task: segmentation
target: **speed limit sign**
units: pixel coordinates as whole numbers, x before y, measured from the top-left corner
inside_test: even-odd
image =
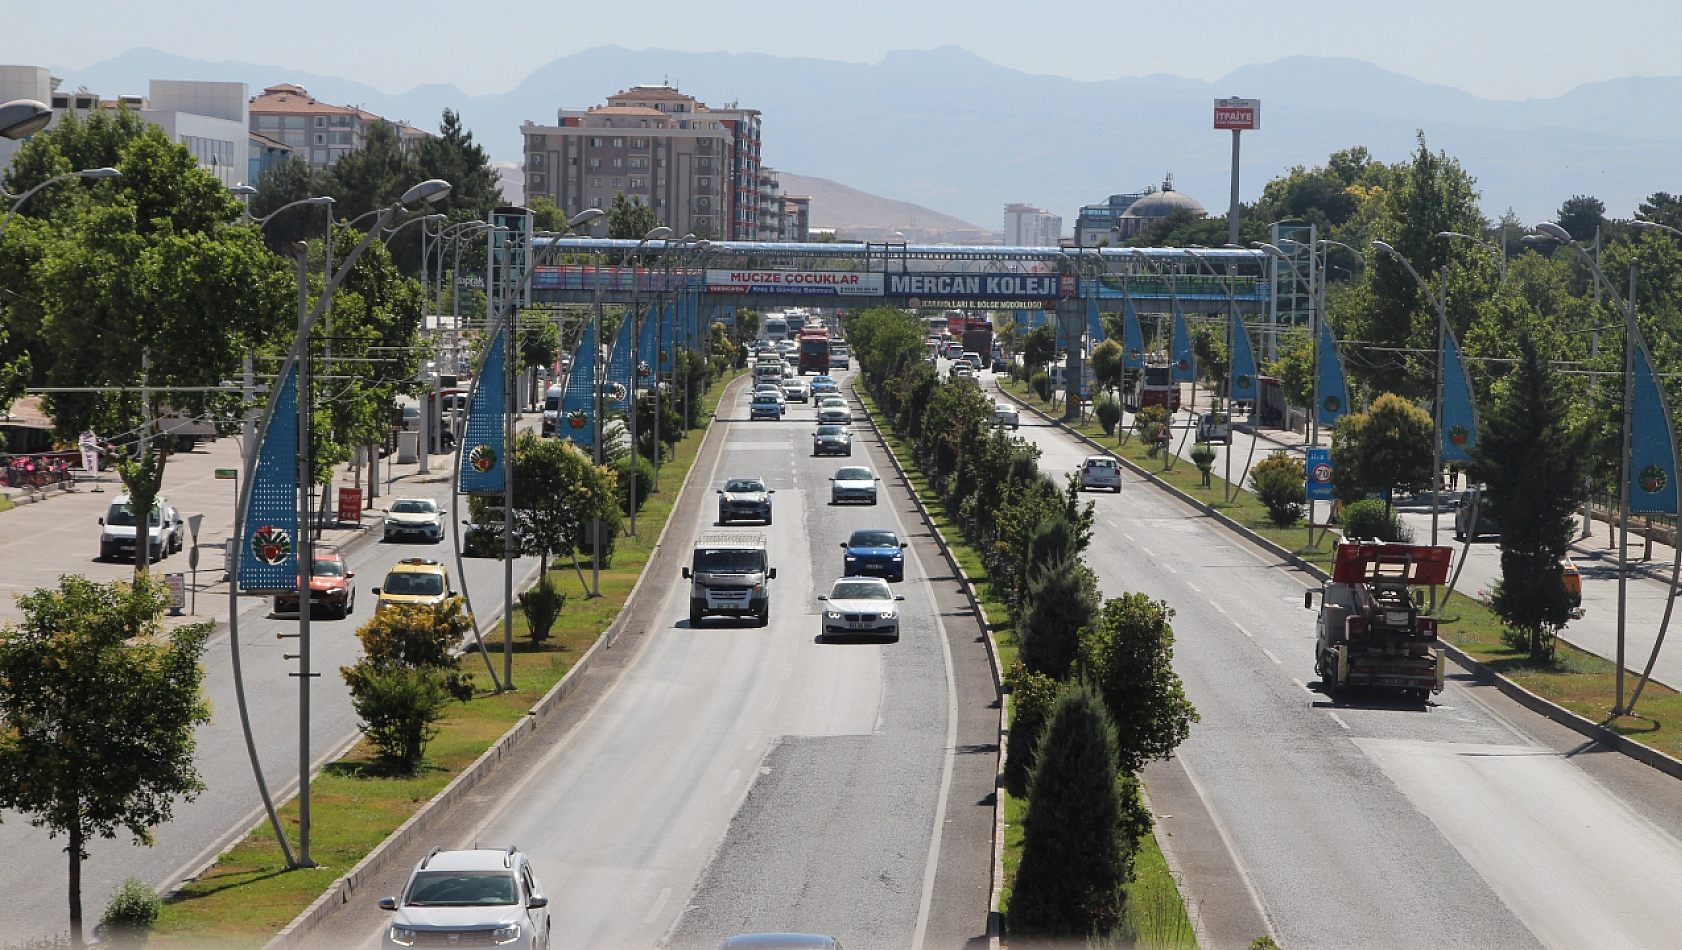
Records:
[[[1309,500],[1324,500],[1332,498],[1331,489],[1333,466],[1329,458],[1329,449],[1313,448],[1307,451],[1305,495]]]

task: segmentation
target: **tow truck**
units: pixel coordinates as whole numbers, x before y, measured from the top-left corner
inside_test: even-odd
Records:
[[[1443,656],[1437,636],[1437,620],[1421,615],[1413,590],[1447,582],[1453,554],[1451,547],[1355,540],[1338,543],[1332,577],[1321,587],[1316,646],[1316,668],[1323,691],[1330,697],[1349,687],[1400,688],[1408,698],[1424,701],[1430,693],[1441,693],[1444,683]],[[1304,606],[1312,610],[1315,591],[1305,591]]]

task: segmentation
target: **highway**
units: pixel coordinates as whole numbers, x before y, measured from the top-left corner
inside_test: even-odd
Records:
[[[713,947],[737,932],[793,930],[831,934],[849,948],[955,947],[985,934],[998,711],[979,629],[956,595],[956,586],[857,409],[853,458],[811,458],[815,410],[796,402],[782,421],[748,421],[745,379],[727,393],[688,490],[611,654],[529,745],[340,911],[312,941],[320,947],[376,946],[389,917],[374,901],[397,891],[429,847],[518,846],[529,854],[555,921],[554,948]],[[687,585],[678,575],[699,532],[714,530],[715,488],[727,478],[758,476],[776,490],[773,526],[732,525],[730,531],[764,532],[775,569],[768,628],[710,617],[697,629],[687,619]],[[891,528],[910,540],[900,641],[819,642],[819,601],[842,569],[838,543],[865,526]],[[831,506],[828,479],[843,464],[869,464],[884,480],[877,506]]]
[[[139,877],[161,890],[179,883],[263,818],[239,722],[232,682],[225,585],[219,593],[199,592],[198,610],[219,623],[204,653],[204,692],[212,707],[213,723],[198,729],[195,762],[207,789],[193,802],[177,802],[172,821],[156,829],[154,847],[136,847],[128,834],[88,843],[90,858],[83,866],[83,907],[87,919],[96,922],[113,888],[130,876]],[[456,576],[450,544],[382,543],[376,526],[342,547],[356,578],[355,612],[343,622],[317,615],[312,622],[313,661],[322,675],[313,681],[311,709],[312,759],[318,769],[360,733],[339,668],[354,663],[361,651],[354,629],[370,616],[376,601],[372,593],[392,564],[406,556],[440,559]],[[240,640],[254,733],[267,780],[278,801],[295,790],[298,766],[298,710],[297,663],[282,656],[296,651],[296,640],[278,640],[276,634],[296,632],[296,616],[271,617],[269,597],[241,601]],[[118,488],[108,485],[104,493],[83,492],[1,514],[8,531],[0,544],[0,562],[24,568],[28,584],[51,584],[59,573],[83,573],[96,579],[127,578],[133,570],[128,563],[96,562],[98,518]],[[45,937],[67,931],[65,842],[29,825],[25,816],[7,812],[0,827],[0,890],[10,896],[0,906],[0,932],[9,940]],[[231,517],[231,481],[213,481],[211,468],[236,464],[233,440],[225,438],[199,453],[175,457],[166,471],[167,494],[187,513],[208,512],[202,540],[219,539]],[[503,570],[501,561],[468,558],[466,583],[481,617],[500,615]],[[407,478],[378,503],[384,505],[394,497],[432,497],[448,508],[448,481],[414,484]],[[174,555],[153,570],[185,570],[185,554]],[[516,561],[516,581],[536,570],[533,558]],[[220,568],[221,551],[211,550],[200,566]],[[482,661],[473,658],[480,682],[486,680]]]
[[[1667,947],[1682,933],[1682,909],[1670,897],[1682,883],[1682,808],[1675,781],[1599,748],[1458,675],[1428,708],[1410,707],[1376,695],[1332,701],[1315,689],[1313,613],[1303,608],[1303,591],[1315,582],[1135,476],[1125,475],[1122,493],[1093,495],[1098,520],[1088,557],[1107,595],[1142,590],[1175,608],[1176,668],[1202,717],[1173,761],[1146,770],[1155,809],[1171,848],[1186,850],[1190,891],[1215,914],[1205,925],[1216,946],[1239,945],[1257,933],[1221,927],[1246,916],[1290,948],[1487,947]],[[1026,412],[1020,434],[1042,449],[1042,471],[1071,472],[1091,449]],[[1207,860],[1219,851],[1227,867]]]

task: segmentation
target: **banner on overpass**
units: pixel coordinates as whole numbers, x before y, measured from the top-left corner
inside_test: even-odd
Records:
[[[887,274],[887,294],[897,296],[912,296],[941,299],[1041,300],[1077,296],[1078,280],[1072,275],[991,273],[984,274]]]
[[[820,271],[732,270],[710,270],[706,271],[706,290],[711,293],[756,293],[810,295],[879,296],[883,294],[883,273]]]

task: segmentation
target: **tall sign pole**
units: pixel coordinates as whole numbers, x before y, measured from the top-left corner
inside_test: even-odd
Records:
[[[1227,98],[1214,100],[1214,129],[1232,131],[1231,186],[1228,220],[1228,243],[1234,245],[1239,243],[1240,147],[1242,130],[1259,130],[1260,99]]]

